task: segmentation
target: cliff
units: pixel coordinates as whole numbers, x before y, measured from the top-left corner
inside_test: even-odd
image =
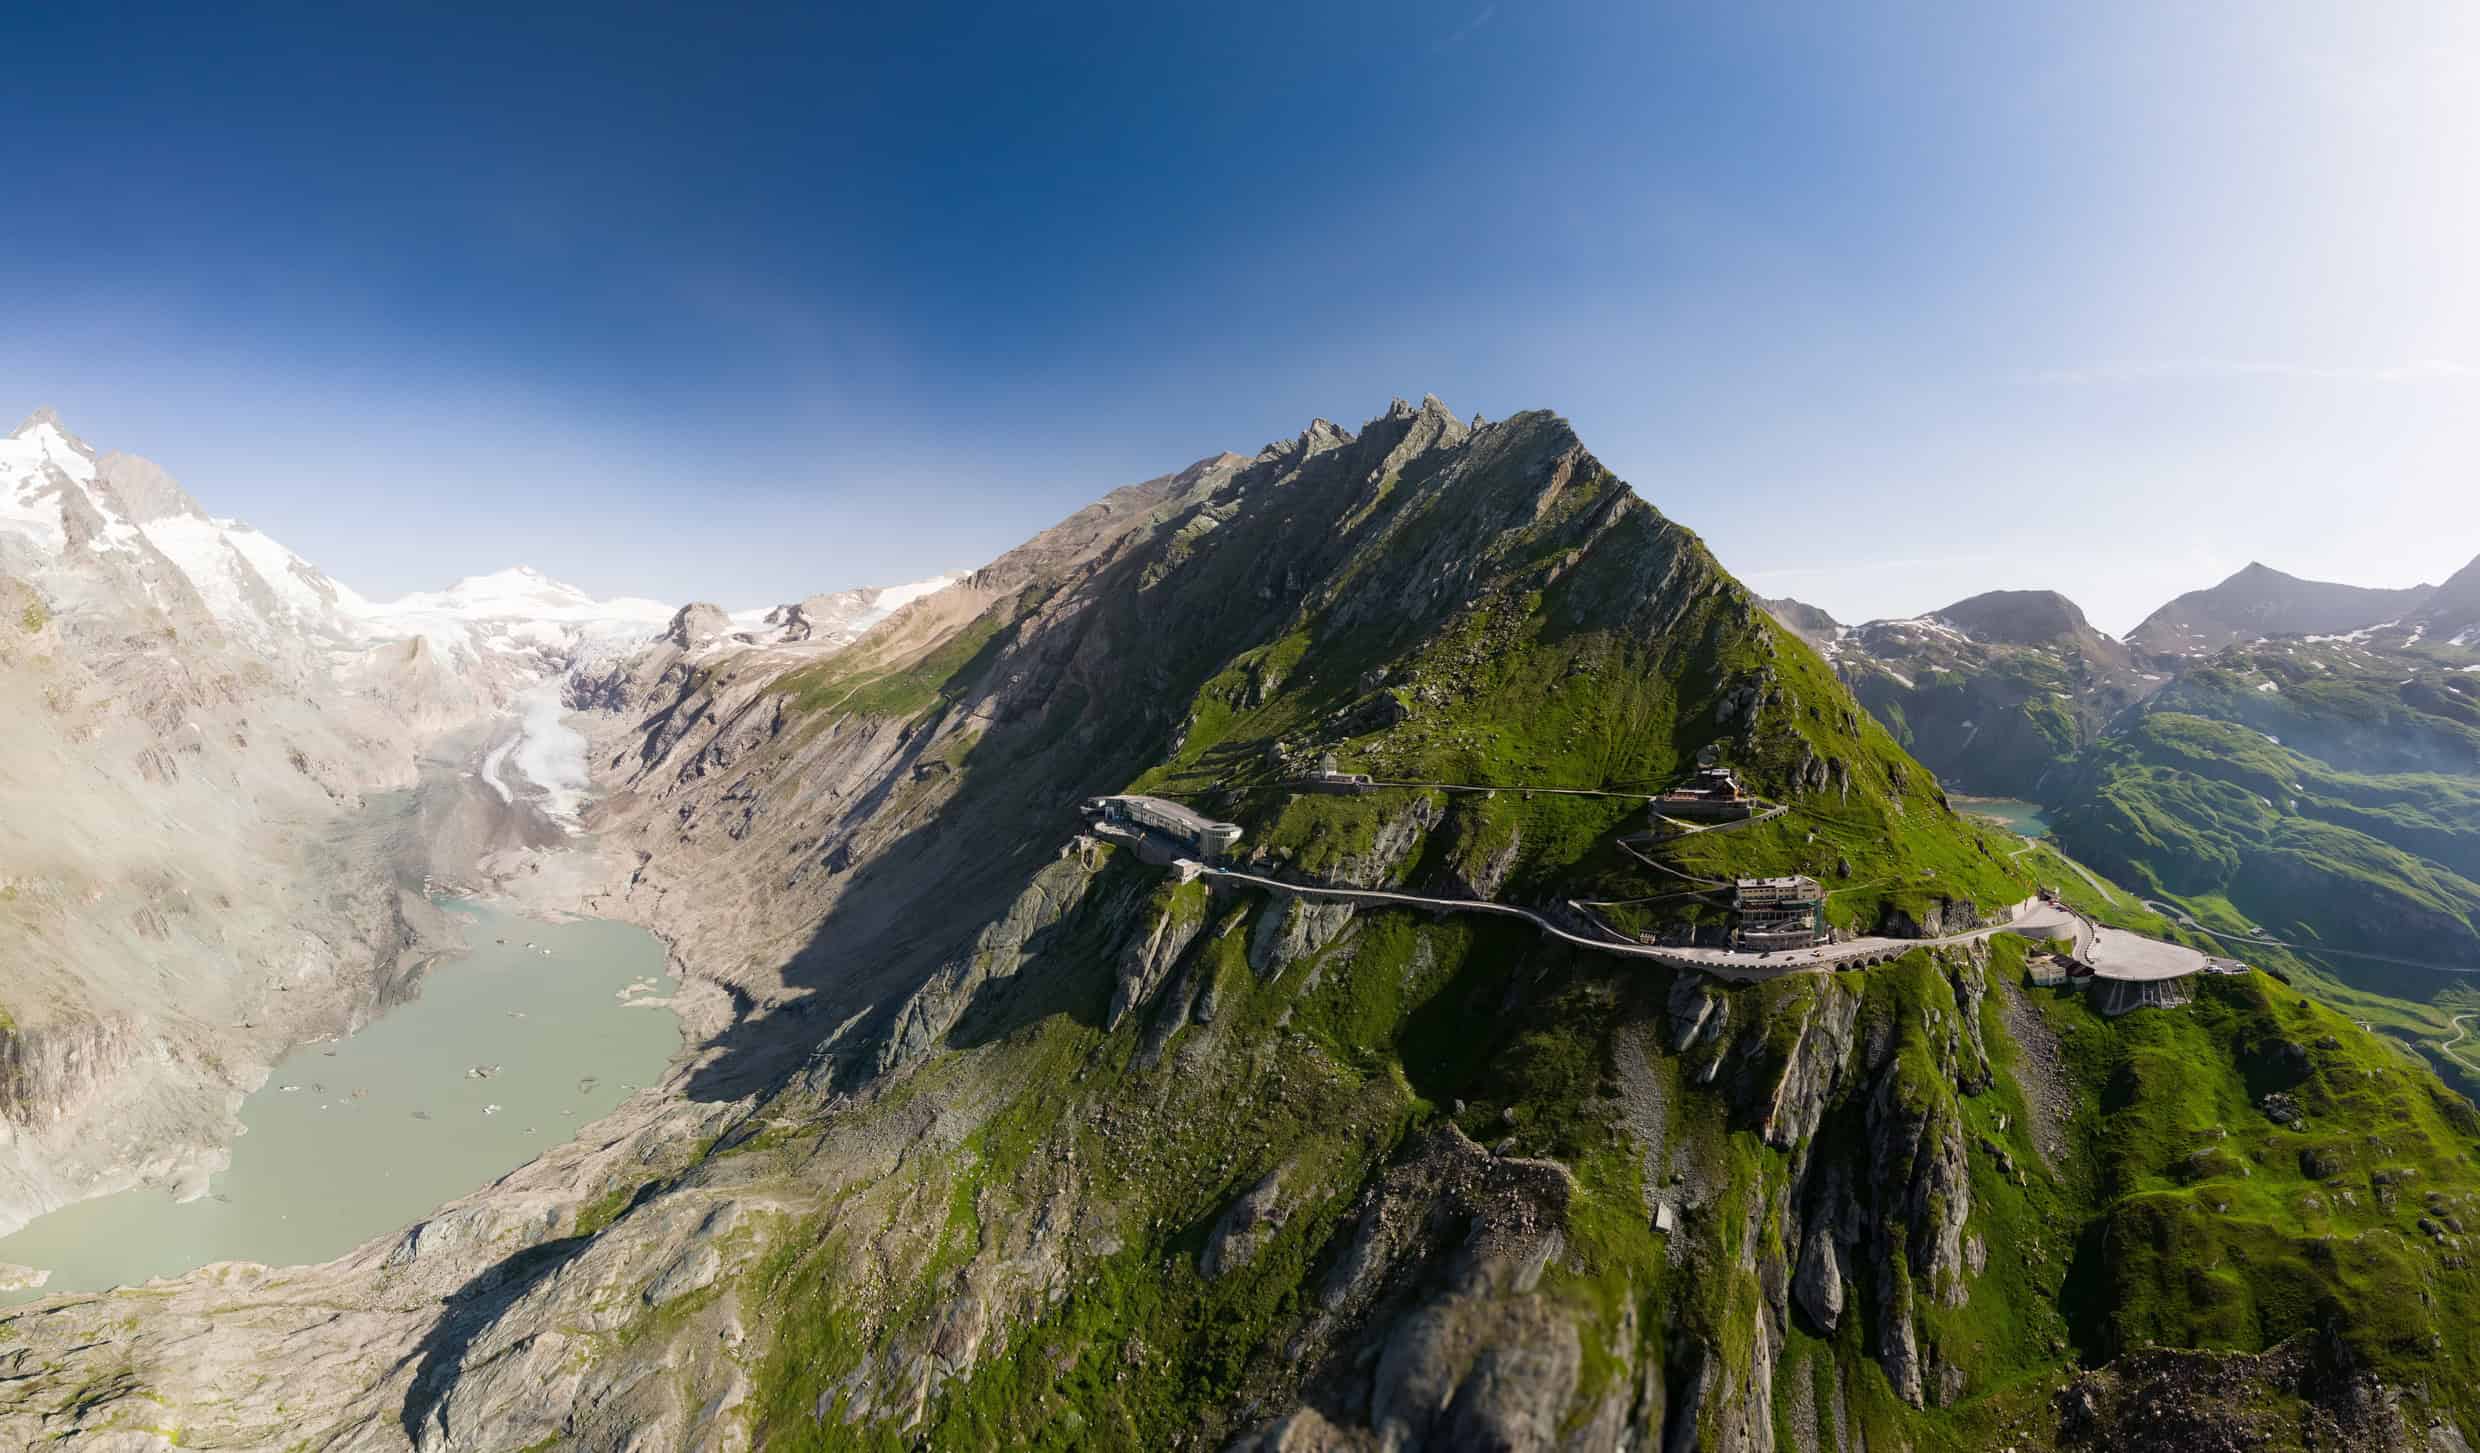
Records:
[[[2464,1105],[2340,1016],[2261,976],[2206,982],[2191,1006],[2103,1019],[2077,993],[2022,991],[2022,943],[1921,950],[1876,969],[1732,987],[1551,940],[1518,921],[1324,903],[1177,876],[1084,832],[1075,803],[1127,787],[1179,796],[1245,826],[1244,857],[1262,875],[1494,896],[1545,912],[1679,894],[1679,877],[1803,869],[1835,879],[1838,931],[1921,923],[2017,901],[2040,871],[1945,806],[1937,784],[1687,531],[1630,492],[1546,413],[1470,430],[1430,400],[1134,485],[817,662],[672,640],[578,683],[601,783],[590,858],[539,856],[540,880],[579,875],[576,903],[655,925],[694,981],[704,1038],[664,1084],[510,1179],[326,1268],[210,1268],[140,1294],[56,1301],[8,1317],[0,1438],[176,1427],[191,1444],[341,1448],[1095,1447],[1735,1449],[2123,1445],[2176,1405],[2211,1436],[2393,1448],[2479,1422],[2465,1238],[2480,1181],[2480,1125]],[[1653,791],[1707,757],[1729,761],[1784,817],[1625,851]],[[1457,785],[1311,794],[1295,780],[1326,754],[1390,780]],[[2198,1278],[2176,1248],[2192,1243],[2241,1270]],[[2207,1380],[2155,1349],[2215,1349]]]

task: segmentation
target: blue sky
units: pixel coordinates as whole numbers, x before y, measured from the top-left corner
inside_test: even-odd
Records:
[[[1479,4],[593,7],[512,17],[484,7],[20,7],[0,109],[11,222],[0,233],[0,410],[51,402],[90,441],[157,457],[214,510],[248,518],[367,593],[388,595],[522,560],[597,591],[753,604],[979,563],[1111,487],[1432,390],[1462,413],[1554,407],[1650,501],[1697,528],[1750,583],[1856,617],[1914,612],[1999,585],[2063,588],[2109,629],[2255,558],[2298,573],[2380,584],[2439,578],[2480,551],[2480,14],[2466,4]]]

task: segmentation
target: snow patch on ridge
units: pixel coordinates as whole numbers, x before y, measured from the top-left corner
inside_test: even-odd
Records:
[[[329,578],[280,543],[237,520],[173,514],[133,528],[185,575],[219,623],[264,642],[281,629],[341,640],[357,640],[356,620],[365,603],[356,593]]]
[[[1943,618],[1934,614],[1910,618],[1872,623],[1881,626],[1943,636],[1956,640],[1969,642],[1974,639],[1969,633]]]
[[[481,779],[491,787],[504,803],[513,803],[514,795],[507,783],[500,775],[500,770],[516,744],[517,738],[511,737],[492,748],[483,759],[480,769]]]
[[[964,579],[970,572],[956,571],[921,581],[887,588],[880,592],[874,607],[878,613],[877,619],[882,619],[914,601],[936,593]]]
[[[838,648],[857,639],[907,605],[938,592],[966,578],[969,572],[955,571],[914,582],[881,588],[865,587],[809,596],[798,602],[730,611],[727,616],[741,640],[748,644]],[[797,609],[802,614],[798,626],[788,615]],[[730,642],[718,642],[715,649],[728,649]],[[796,634],[800,625],[806,625],[807,635]]]

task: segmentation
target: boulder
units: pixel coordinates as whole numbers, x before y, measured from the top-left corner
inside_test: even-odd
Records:
[[[1290,1211],[1282,1197],[1282,1172],[1279,1168],[1265,1177],[1253,1189],[1232,1204],[1216,1222],[1200,1259],[1200,1272],[1213,1279],[1247,1264],[1281,1228]]]
[[[1831,1336],[1837,1329],[1844,1304],[1844,1281],[1839,1254],[1831,1236],[1820,1230],[1810,1234],[1803,1250],[1792,1289],[1798,1304],[1821,1335]]]

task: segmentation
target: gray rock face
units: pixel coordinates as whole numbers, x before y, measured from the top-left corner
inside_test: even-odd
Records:
[[[1768,1144],[1786,1150],[1812,1137],[1852,1058],[1854,1031],[1860,1008],[1860,993],[1833,976],[1813,980],[1814,988],[1801,1011],[1799,1029],[1765,1111],[1760,1133]]]
[[[1334,942],[1351,925],[1355,910],[1351,902],[1288,896],[1271,898],[1259,915],[1251,934],[1249,963],[1261,977],[1269,977],[1279,965],[1306,958]]]
[[[755,644],[836,648],[851,644],[902,604],[958,578],[946,576],[904,587],[870,587],[818,594],[772,608],[763,616],[761,629],[741,636]]]
[[[647,1283],[640,1296],[648,1306],[660,1306],[686,1294],[706,1288],[714,1283],[722,1269],[722,1257],[713,1245],[699,1245],[683,1252]]]
[[[729,616],[718,606],[709,603],[697,602],[682,607],[674,616],[663,638],[683,650],[696,650],[722,639],[730,633],[731,623]]]
[[[1304,1407],[1292,1411],[1267,1428],[1241,1437],[1230,1445],[1233,1453],[1373,1453],[1378,1444],[1362,1433],[1337,1427],[1316,1409]]]
[[[1141,937],[1132,937],[1119,959],[1116,984],[1106,1022],[1115,1027],[1130,1010],[1151,1001],[1206,923],[1203,913],[1173,900],[1152,907],[1151,925]]]
[[[1818,607],[1790,598],[1776,598],[1763,601],[1767,610],[1790,631],[1812,647],[1821,651],[1836,641],[1845,629],[1830,613]]]
[[[1227,1209],[1214,1225],[1200,1259],[1200,1269],[1208,1278],[1218,1278],[1233,1269],[1246,1266],[1289,1215],[1282,1182],[1282,1171],[1273,1172]]]
[[[780,639],[786,642],[803,642],[812,639],[816,631],[816,620],[804,603],[791,603],[773,608],[763,618],[764,624],[775,629]]]
[[[1041,952],[1046,936],[1080,907],[1098,875],[1099,863],[1073,854],[1042,868],[998,920],[981,929],[964,955],[949,961],[898,1009],[894,1026],[879,1054],[875,1071],[883,1073],[928,1053],[957,1022],[975,995],[992,982],[1010,978]],[[1134,905],[1122,904],[1114,908],[1113,917],[1123,922],[1133,917]]]
[[[1543,1271],[1564,1254],[1563,1216],[1574,1185],[1563,1168],[1546,1163],[1493,1157],[1450,1127],[1425,1138],[1412,1156],[1363,1193],[1350,1214],[1351,1236],[1320,1292],[1319,1309],[1297,1340],[1302,1355],[1324,1370],[1311,1379],[1315,1401],[1275,1419],[1238,1446],[1280,1447],[1284,1437],[1325,1439],[1328,1447],[1551,1449],[1561,1447],[1560,1420],[1573,1401],[1582,1353],[1575,1328],[1540,1291]],[[1365,1408],[1365,1420],[1337,1421],[1340,1407]]]
[[[2480,557],[2475,557],[2424,599],[2415,617],[2427,636],[2439,639],[2480,639],[2472,634],[2480,631]]]
[[[1845,1281],[1838,1252],[1831,1235],[1812,1231],[1804,1244],[1794,1285],[1794,1293],[1812,1328],[1820,1334],[1831,1335],[1839,1325],[1845,1298]]]

